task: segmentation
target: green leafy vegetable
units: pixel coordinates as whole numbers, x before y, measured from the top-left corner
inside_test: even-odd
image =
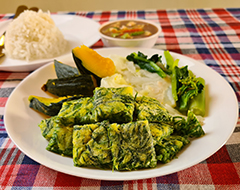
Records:
[[[192,99],[189,106],[189,110],[190,110],[197,115],[199,115],[204,116],[205,114],[205,89],[204,87],[200,93],[198,93],[198,95],[196,97]],[[203,78],[199,77],[200,78],[197,78],[200,83],[202,83],[203,86],[205,86],[205,80]]]
[[[159,60],[161,63],[161,57],[160,55],[157,59],[153,58],[148,59],[147,56],[140,52],[136,53],[134,52],[132,53],[126,57],[128,61],[133,61],[135,65],[136,64],[140,66],[139,67],[153,73],[157,73],[160,77],[164,78],[166,77],[166,73],[156,64]],[[156,56],[155,54],[154,56]]]
[[[179,67],[178,65],[179,59],[174,60],[172,56],[169,51],[164,51],[164,55],[166,60],[166,65],[162,64],[161,58],[158,54],[154,54],[151,58],[148,59],[147,56],[140,52],[136,53],[134,52],[127,56],[127,60],[132,61],[136,64],[141,68],[153,73],[156,73],[163,78],[164,78],[168,75],[171,77],[172,93],[174,99],[176,103],[176,109],[185,114],[187,114],[187,112],[190,108],[195,114],[203,116],[205,115],[205,89],[204,91],[205,82],[202,78],[198,78],[193,74],[191,70],[188,69],[188,66]],[[191,109],[190,107],[191,104]]]

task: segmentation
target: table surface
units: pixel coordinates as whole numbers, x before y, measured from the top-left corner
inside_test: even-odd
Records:
[[[108,181],[88,179],[84,178],[71,176],[48,168],[36,162],[25,155],[16,147],[8,136],[4,126],[4,109],[9,96],[16,86],[26,77],[31,73],[26,72],[22,73],[0,72],[0,189],[240,189],[240,124],[239,119],[232,135],[223,147],[204,161],[187,169],[169,175],[147,179],[128,181]],[[240,8],[224,8],[219,9],[192,9],[186,10],[182,9],[162,10],[115,11],[77,12],[58,12],[53,14],[70,14],[90,18],[102,24],[106,21],[123,18],[137,18],[151,20],[160,24],[162,28],[162,34],[160,34],[154,48],[165,49],[174,52],[179,53],[197,60],[207,65],[219,73],[232,87],[240,104]],[[0,14],[0,21],[12,18],[11,14]],[[103,42],[100,40],[90,48],[99,48],[103,47]]]

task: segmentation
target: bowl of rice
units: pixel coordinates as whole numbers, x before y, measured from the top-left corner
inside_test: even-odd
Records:
[[[29,61],[52,58],[56,57],[62,54],[66,51],[68,43],[64,38],[63,34],[57,27],[51,17],[49,12],[44,12],[40,10],[36,12],[30,10],[26,10],[20,14],[18,18],[14,19],[9,25],[6,32],[5,41],[5,52],[7,57],[14,59]]]

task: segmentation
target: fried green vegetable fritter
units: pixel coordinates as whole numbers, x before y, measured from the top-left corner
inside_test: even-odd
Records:
[[[72,157],[72,151],[73,147],[72,140],[73,127],[71,126],[64,126],[60,124],[55,127],[52,137],[49,141],[48,146],[45,148],[48,150],[64,156],[68,156]]]
[[[93,99],[94,97],[93,105],[94,103],[94,116],[96,121],[99,121],[108,120],[111,122],[123,123],[124,122],[129,122],[133,120],[134,104],[134,97],[132,96],[133,90],[131,87],[124,87],[122,88],[97,88],[95,89]]]
[[[181,136],[173,136],[173,135],[168,137],[164,139],[163,139],[161,144],[157,144],[155,147],[157,158],[157,160],[163,163],[167,163],[169,162],[176,157],[177,153],[179,153],[182,148],[191,142],[188,139]]]
[[[81,98],[77,100],[74,100],[63,103],[62,109],[60,111],[58,115],[58,116],[62,123],[63,123],[66,125],[73,124],[71,125],[80,124],[94,123],[95,121],[93,117],[92,111],[93,109],[93,102],[92,98],[88,97],[84,98]]]
[[[160,103],[160,102],[155,99],[150,97],[143,96],[141,97],[137,97],[136,100],[136,105],[135,109],[136,119],[139,120],[148,120],[149,122],[166,123],[168,123],[167,124],[172,122],[172,117],[168,112]]]
[[[108,122],[104,121],[100,123],[81,125],[76,125],[74,126],[73,137],[73,157],[74,165],[77,166],[84,167],[89,166],[93,166],[99,168],[111,168],[112,162],[112,158],[109,143],[107,131],[107,126]]]
[[[173,132],[173,127],[167,124],[155,123],[149,123],[150,130],[154,141],[154,145],[157,144],[161,143],[161,141],[165,138],[170,136]]]
[[[111,124],[108,130],[109,132],[109,138],[111,145],[111,150],[113,158],[113,169],[118,170],[135,170],[141,168],[151,168],[156,167],[157,163],[153,140],[147,120],[143,121],[140,121],[127,123],[119,125],[120,124]]]

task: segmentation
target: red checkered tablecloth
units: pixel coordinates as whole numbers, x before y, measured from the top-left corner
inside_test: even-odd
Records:
[[[223,147],[214,154],[202,162],[195,165],[187,169],[168,175],[148,179],[129,181],[108,181],[89,179],[76,177],[52,170],[36,162],[28,157],[17,148],[8,136],[4,126],[4,109],[9,96],[14,89],[30,73],[13,73],[0,71],[0,189],[60,189],[64,190],[83,189],[182,189],[240,189],[240,122],[239,120],[232,135]],[[162,31],[155,45],[155,48],[164,49],[182,54],[197,60],[207,65],[219,73],[231,86],[236,94],[239,104],[240,102],[240,8],[221,9],[197,9],[147,10],[125,11],[116,11],[74,12],[59,12],[53,14],[70,14],[89,18],[95,20],[101,24],[107,21],[123,18],[137,18],[150,20],[161,24]],[[0,14],[0,21],[12,18],[12,14]],[[103,42],[100,40],[90,48],[99,48],[103,47]]]

